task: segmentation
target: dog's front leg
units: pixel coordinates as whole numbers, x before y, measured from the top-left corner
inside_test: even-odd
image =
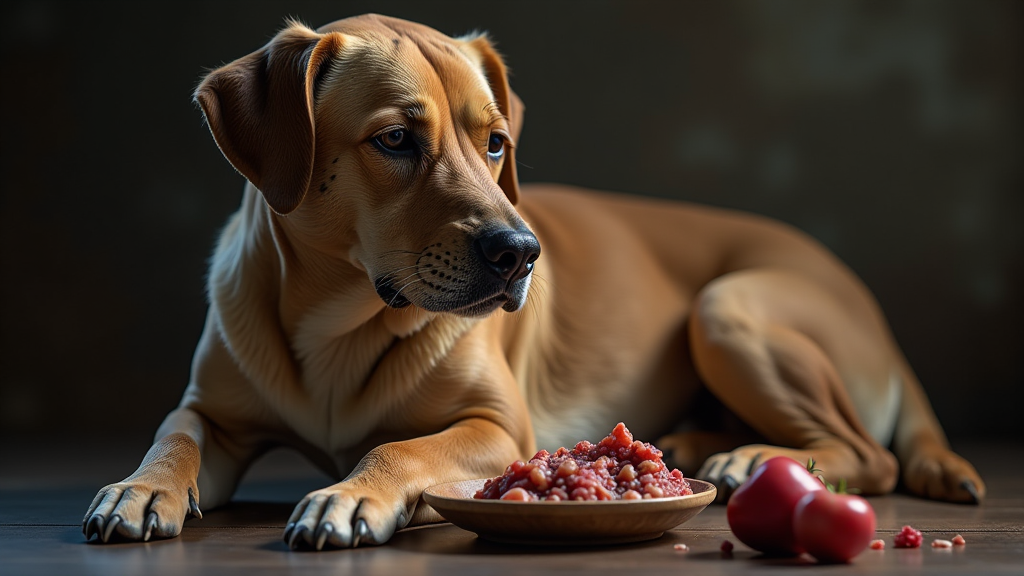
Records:
[[[188,515],[200,517],[198,480],[200,472],[201,452],[210,452],[209,425],[199,413],[188,408],[179,408],[169,414],[157,433],[155,441],[137,470],[122,481],[105,486],[96,495],[83,519],[83,531],[87,540],[95,534],[105,543],[116,533],[126,539],[147,541],[153,538],[165,538],[178,536]],[[230,497],[230,490],[207,478],[206,485],[216,501]],[[224,474],[225,465],[212,467],[222,473],[218,475],[227,478],[232,474]],[[210,501],[215,505],[223,502]]]
[[[468,418],[439,433],[406,441],[382,445],[370,451],[344,481],[308,495],[298,504],[287,525],[283,539],[294,549],[302,542],[319,550],[327,544],[342,548],[382,543],[415,519],[416,523],[441,520],[439,516],[420,501],[421,492],[429,486],[448,481],[475,478],[493,474],[519,456],[520,449],[507,431],[490,420],[482,418]]]

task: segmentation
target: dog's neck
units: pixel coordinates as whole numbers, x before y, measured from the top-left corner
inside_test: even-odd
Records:
[[[349,446],[375,425],[371,411],[364,411],[350,398],[378,380],[414,385],[423,374],[376,370],[385,354],[416,355],[431,358],[424,366],[432,366],[475,321],[448,315],[435,316],[413,307],[397,310],[386,307],[359,266],[300,245],[288,232],[288,223],[269,209],[258,190],[249,185],[241,206],[222,234],[209,277],[210,300],[225,342],[246,374],[262,394],[282,412],[300,435],[321,446]],[[347,423],[344,433],[323,435],[323,427],[313,421],[330,413]],[[404,342],[425,333],[425,345]],[[395,389],[393,383],[382,388]]]
[[[276,265],[266,266],[277,271],[275,277],[266,280],[276,283],[274,294],[281,328],[287,339],[294,344],[300,334],[311,335],[321,338],[335,338],[352,333],[372,322],[381,322],[391,335],[401,338],[407,337],[422,329],[436,315],[412,306],[401,309],[388,308],[376,293],[364,270],[342,253],[331,254],[307,245],[290,229],[294,226],[288,220],[289,216],[281,216],[270,210],[259,191],[249,184],[240,210],[238,226],[255,228],[258,232],[255,237],[263,240],[236,250],[236,258],[261,260],[276,259]]]

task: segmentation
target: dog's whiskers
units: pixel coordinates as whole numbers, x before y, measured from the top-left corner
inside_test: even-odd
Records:
[[[395,274],[408,270],[418,268],[418,265],[414,264],[415,265],[406,266],[392,271],[389,275],[389,276],[393,276]]]
[[[540,297],[547,298],[549,285],[548,280],[534,271],[530,289],[527,294],[526,302],[523,308],[529,306],[533,315],[535,320],[541,322],[541,313],[539,307],[534,305],[535,299]],[[523,312],[522,308],[519,312]],[[540,294],[535,296],[538,292]]]
[[[400,280],[397,280],[392,283],[394,284],[399,284],[405,282],[410,279],[418,275],[418,271],[411,274],[410,274]]]

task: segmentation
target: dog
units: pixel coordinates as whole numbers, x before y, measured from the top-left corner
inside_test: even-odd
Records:
[[[505,65],[484,34],[453,39],[423,25],[367,14],[313,30],[293,20],[262,49],[207,74],[194,96],[224,157],[247,179],[242,204],[224,229],[212,259],[208,281],[209,310],[182,402],[167,417],[136,473],[99,491],[82,521],[85,538],[143,540],[177,536],[186,518],[228,502],[246,468],[270,447],[293,446],[341,482],[306,495],[290,518],[283,536],[290,546],[344,548],[383,543],[404,526],[442,519],[419,498],[423,489],[438,483],[497,475],[515,459],[605,435],[620,420],[641,438],[655,438],[671,463],[719,486],[724,498],[770,456],[813,457],[832,480],[842,477],[868,495],[889,493],[901,479],[910,492],[939,500],[976,502],[984,497],[985,484],[971,465],[952,451],[917,379],[899,350],[872,295],[850,270],[812,239],[788,226],[750,214],[554,185],[519,186],[515,157],[525,107],[508,85]]]

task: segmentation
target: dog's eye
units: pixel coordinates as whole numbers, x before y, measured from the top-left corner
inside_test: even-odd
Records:
[[[392,129],[382,133],[374,138],[374,142],[381,148],[388,152],[401,153],[405,153],[413,151],[415,147],[415,142],[406,129],[396,128],[398,129]]]
[[[488,155],[494,160],[500,159],[504,152],[505,146],[505,140],[500,134],[491,134],[488,143]]]

